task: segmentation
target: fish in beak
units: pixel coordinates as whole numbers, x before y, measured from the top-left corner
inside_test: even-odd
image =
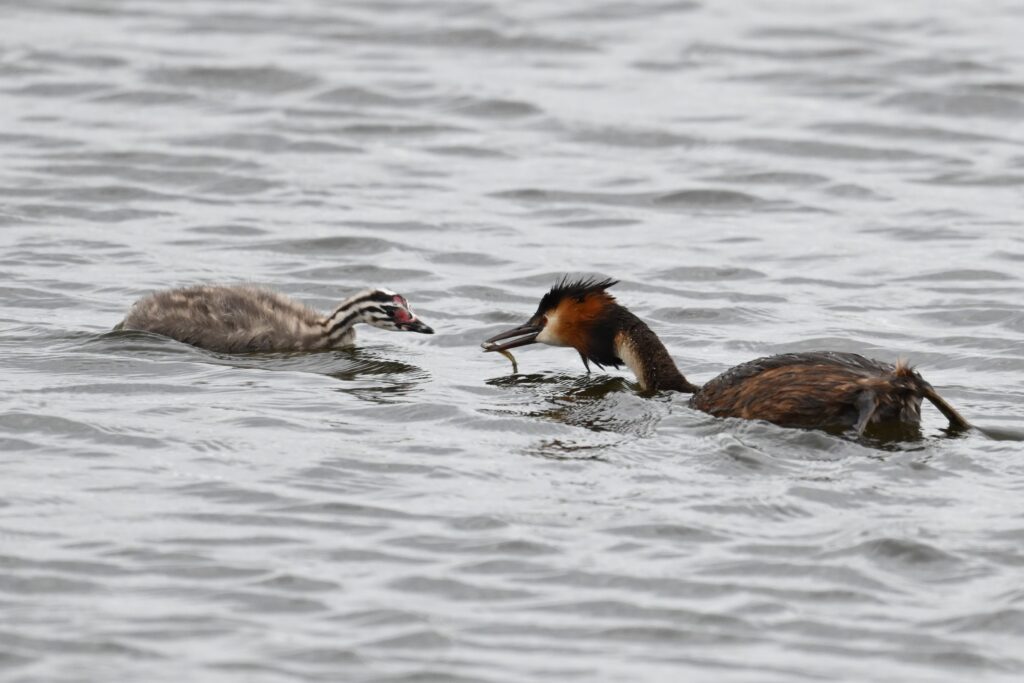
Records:
[[[537,342],[537,337],[544,327],[532,319],[525,324],[500,333],[482,342],[481,346],[485,352],[495,351],[499,352]]]

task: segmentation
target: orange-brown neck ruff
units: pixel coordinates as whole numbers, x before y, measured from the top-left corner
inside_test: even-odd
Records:
[[[670,390],[692,392],[697,389],[685,379],[656,335],[646,324],[625,308],[619,305],[611,295],[603,291],[561,301],[548,318],[548,326],[554,326],[550,336],[560,344],[575,347],[586,362],[590,361],[601,367],[608,365],[616,367],[626,364],[633,372],[642,388],[649,391]]]
[[[548,313],[548,324],[551,338],[566,346],[570,346],[600,365],[617,365],[622,363],[614,355],[612,339],[603,329],[602,321],[607,320],[617,306],[613,297],[604,290],[587,294],[582,297],[561,300],[553,312]]]
[[[634,373],[642,388],[647,391],[670,390],[693,392],[697,388],[685,380],[658,338],[645,323],[619,304],[607,290],[617,281],[588,279],[571,280],[564,278],[541,298],[537,311],[529,323],[542,328],[535,338],[537,342],[558,346],[571,346],[577,350],[588,369],[591,362],[600,367],[609,365],[617,368],[626,363]]]

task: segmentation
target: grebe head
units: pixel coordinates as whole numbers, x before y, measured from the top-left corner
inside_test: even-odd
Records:
[[[567,346],[575,348],[585,360],[590,359],[599,364],[610,363],[608,350],[612,348],[616,331],[614,314],[618,307],[613,296],[605,290],[618,282],[610,279],[581,279],[571,280],[566,276],[543,296],[536,312],[525,324],[498,334],[484,341],[482,345],[485,351],[500,351],[534,343],[541,343],[554,346]]]
[[[406,331],[427,334],[433,334],[434,330],[415,315],[405,297],[387,289],[377,289],[371,291],[369,300],[377,304],[362,309],[364,314],[363,322],[379,328],[395,331]]]
[[[646,391],[671,390],[694,393],[699,388],[689,383],[679,371],[665,347],[654,332],[641,320],[617,302],[606,290],[618,282],[610,279],[570,279],[566,276],[541,298],[536,314],[525,324],[494,336],[481,343],[484,351],[501,351],[533,343],[576,348],[588,372],[592,361],[597,367],[626,365],[635,375],[642,389]]]
[[[338,309],[325,322],[333,328],[349,328],[353,323],[362,322],[385,330],[416,332],[426,334],[433,334],[434,330],[416,316],[405,297],[388,289],[379,288],[365,290],[354,295],[342,303]]]

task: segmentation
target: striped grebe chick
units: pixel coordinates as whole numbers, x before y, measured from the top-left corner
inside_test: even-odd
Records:
[[[137,301],[116,329],[153,332],[208,350],[231,353],[258,352],[314,351],[349,346],[355,341],[355,324],[364,323],[384,329],[432,334],[434,330],[417,318],[405,297],[386,289],[366,289],[347,298],[332,312],[325,315],[291,298],[269,290],[252,286],[200,285],[156,292]]]
[[[655,333],[641,320],[617,302],[606,290],[617,282],[613,280],[562,280],[543,296],[534,316],[525,324],[492,337],[483,343],[484,351],[500,351],[534,343],[573,347],[578,351],[588,371],[590,361],[600,367],[625,365],[634,373],[643,391],[670,390],[693,394],[688,405],[715,416],[765,420],[782,426],[846,430],[851,428],[861,435],[866,428],[917,427],[920,422],[920,406],[923,397],[936,406],[954,429],[969,429],[969,423],[910,367],[901,361],[894,365],[869,359],[854,353],[826,352],[791,353],[761,358],[729,369],[700,388],[685,379]]]

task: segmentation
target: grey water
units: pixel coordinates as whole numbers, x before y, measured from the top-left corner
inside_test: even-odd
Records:
[[[535,0],[37,1],[0,3],[0,654],[0,678],[12,681],[616,681],[1019,681],[1024,674],[1024,170],[1024,8],[1018,3]],[[615,276],[617,298],[652,325],[693,382],[764,354],[827,348],[913,362],[956,408],[986,430],[952,438],[926,407],[921,441],[879,444],[702,415],[673,393],[642,398],[626,371],[586,373],[573,350],[531,346],[517,351],[521,374],[478,342],[527,318],[551,283],[564,272]],[[362,328],[355,349],[318,354],[222,356],[147,334],[110,333],[132,302],[152,290],[201,282],[257,282],[324,309],[365,285],[385,286],[405,294],[434,337]]]

